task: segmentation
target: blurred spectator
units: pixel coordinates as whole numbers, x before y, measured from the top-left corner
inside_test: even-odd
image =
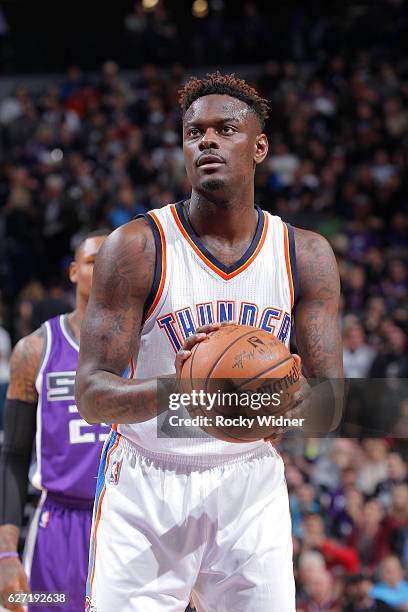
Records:
[[[390,303],[396,303],[400,300],[406,299],[408,292],[408,279],[407,270],[404,262],[399,259],[394,259],[389,262],[387,275],[381,284],[383,293]]]
[[[396,556],[390,555],[382,561],[380,568],[381,582],[375,584],[372,589],[370,595],[386,603],[394,608],[404,609],[408,604],[408,583],[404,578],[404,573],[399,560]]]
[[[375,350],[365,343],[365,336],[363,328],[361,324],[356,322],[347,326],[344,332],[343,346],[344,345],[343,353],[344,373],[346,378],[365,378],[368,374],[375,356]]]
[[[408,354],[407,349],[408,341],[408,337],[400,327],[392,323],[384,330],[384,345],[380,354],[375,358],[370,371],[370,376],[377,378],[408,378]]]
[[[327,568],[333,571],[337,570],[350,574],[352,574],[359,570],[359,560],[357,552],[351,548],[341,545],[335,539],[326,536],[323,520],[321,516],[317,514],[309,514],[304,520],[302,538],[302,544],[303,550],[316,550],[321,553],[325,560]]]
[[[386,478],[387,472],[387,449],[385,439],[368,438],[363,441],[362,446],[364,451],[362,465],[359,471],[358,480],[359,487],[365,495],[372,495],[378,484]]]
[[[342,473],[349,468],[353,469],[359,458],[359,448],[353,440],[342,438],[331,441],[327,452],[321,452],[316,459],[312,473],[312,481],[314,485],[330,490],[334,490],[340,486]]]
[[[136,208],[135,195],[133,189],[130,185],[123,185],[119,191],[117,204],[112,209],[109,215],[111,226],[114,229],[130,221],[135,216]]]
[[[343,612],[391,612],[395,609],[379,599],[375,599],[371,594],[373,585],[372,580],[363,574],[359,574],[354,576],[350,576],[347,581],[346,592],[346,599],[347,605],[343,608]]]
[[[376,488],[375,494],[381,502],[384,507],[388,509],[390,507],[391,503],[392,492],[395,485],[402,484],[408,484],[408,467],[407,465],[399,453],[395,452],[391,452],[387,458],[387,476],[384,480],[380,481]]]
[[[63,289],[58,281],[50,284],[45,295],[42,299],[35,301],[33,304],[30,323],[32,331],[39,328],[43,322],[57,315],[69,312],[72,310],[72,306],[66,298]]]
[[[304,586],[305,596],[297,604],[297,612],[314,612],[316,611],[341,612],[341,608],[339,598],[334,595],[334,582],[332,577],[326,569],[311,575],[306,576],[304,580]]]
[[[298,562],[298,566],[299,570],[298,575],[300,585],[303,585],[306,580],[311,576],[315,575],[321,572],[326,570],[325,562],[323,557],[320,552],[314,551],[304,551],[299,557]]]
[[[347,468],[342,473],[340,485],[339,487],[329,492],[327,512],[331,522],[332,533],[342,539],[347,540],[354,531],[361,521],[364,497],[357,488],[357,471],[353,468]]]
[[[391,552],[391,538],[390,529],[384,525],[384,512],[380,503],[375,500],[370,500],[364,505],[359,523],[347,540],[358,552],[362,565],[371,575],[377,566],[379,561]]]
[[[44,298],[46,294],[44,287],[41,283],[33,281],[27,285],[20,293],[18,297],[15,315],[15,329],[14,329],[16,341],[32,332],[34,329],[32,326],[32,316],[34,304]]]
[[[310,513],[318,512],[319,508],[318,502],[315,499],[315,492],[312,485],[305,483],[297,487],[295,494],[290,495],[290,503],[292,522],[292,529],[295,536],[301,537],[302,531],[303,517]]]

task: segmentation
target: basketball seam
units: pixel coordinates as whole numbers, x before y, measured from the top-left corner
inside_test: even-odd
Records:
[[[241,383],[240,384],[235,386],[236,390],[240,388],[244,385],[258,378],[260,378],[265,374],[272,371],[276,368],[280,366],[291,359],[293,359],[292,358],[291,354],[290,356],[275,364],[269,368],[263,371],[258,373],[257,375],[245,380]]]
[[[220,360],[231,347],[242,339],[251,334],[255,334],[256,332],[260,330],[252,329],[251,331],[245,332],[247,333],[241,335],[233,341],[226,347],[224,349],[220,354],[217,359],[213,364],[207,376],[204,387],[206,394],[207,392],[207,385],[212,373],[219,362]]]

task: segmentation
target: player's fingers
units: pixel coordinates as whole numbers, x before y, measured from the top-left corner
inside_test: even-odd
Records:
[[[208,334],[219,329],[223,326],[236,324],[232,321],[226,321],[222,323],[218,322],[204,325],[197,328],[195,333],[187,338],[186,338],[176,356],[175,367],[176,365],[176,375],[178,379],[180,377],[181,369],[184,362],[190,357],[192,348],[198,343],[203,341],[206,338]]]
[[[292,354],[292,356],[296,363],[300,370],[301,366],[301,357],[297,354]]]
[[[207,334],[217,330],[221,327],[222,323],[216,322],[214,323],[206,324],[198,327],[196,330],[196,334],[199,333],[203,333]]]
[[[196,332],[196,333],[188,337],[184,342],[181,348],[181,351],[191,351],[192,348],[198,343],[203,341],[206,337],[206,332]]]
[[[190,357],[191,353],[191,351],[182,349],[177,353],[175,362],[176,372],[176,377],[180,379],[181,370],[184,362]]]
[[[216,322],[208,324],[203,325],[199,327],[196,329],[196,333],[203,333],[208,334],[219,329],[226,326],[232,325],[236,325],[236,321],[225,321],[221,322]]]

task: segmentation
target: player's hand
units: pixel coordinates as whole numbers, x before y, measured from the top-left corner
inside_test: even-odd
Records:
[[[17,612],[24,612],[25,608],[19,603],[14,603],[8,602],[8,597],[10,593],[23,592],[27,593],[30,591],[26,574],[21,562],[18,558],[8,558],[0,560],[0,603],[5,609]]]
[[[284,417],[286,418],[293,419],[306,418],[311,406],[311,388],[306,379],[301,373],[300,378],[300,388],[293,396],[293,402],[290,408],[285,412]],[[276,442],[278,438],[281,438],[282,434],[290,429],[290,427],[280,427],[275,429],[274,433],[266,439],[267,441]],[[294,353],[293,356],[298,365],[299,369],[301,368],[301,358]]]
[[[175,364],[176,370],[176,377],[178,381],[180,379],[181,371],[183,364],[191,355],[191,350],[197,343],[201,342],[206,338],[208,334],[219,329],[223,326],[237,324],[233,321],[226,321],[221,323],[213,323],[204,325],[197,328],[195,333],[187,338],[182,345],[176,356]]]

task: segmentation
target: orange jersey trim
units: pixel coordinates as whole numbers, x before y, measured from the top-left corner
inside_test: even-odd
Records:
[[[284,248],[286,268],[288,277],[288,282],[290,291],[291,303],[291,310],[293,310],[294,304],[294,287],[292,271],[291,263],[290,258],[289,241],[288,228],[286,224],[287,223],[283,223],[284,235]]]
[[[262,210],[264,217],[264,225],[262,231],[262,233],[257,246],[252,254],[245,263],[231,273],[227,273],[222,270],[207,258],[203,252],[199,248],[186,231],[180,219],[175,205],[171,205],[171,212],[178,228],[193,250],[206,265],[220,276],[224,280],[230,280],[248,268],[251,263],[252,263],[259,253],[265,241],[268,227],[268,218]]]
[[[98,502],[98,506],[97,506],[95,523],[92,535],[92,542],[94,546],[93,559],[93,564],[91,576],[89,590],[90,588],[90,597],[92,597],[92,589],[94,577],[96,562],[96,556],[97,542],[96,537],[98,526],[100,521],[102,504],[103,500],[106,490],[106,485],[105,483]],[[121,435],[117,433],[117,438],[115,442],[107,454],[105,470],[104,471],[104,478],[106,478],[106,473],[110,462],[110,458],[113,452],[118,446]]]
[[[166,242],[163,228],[162,228],[161,224],[156,215],[152,210],[148,214],[153,220],[159,232],[160,236],[162,251],[162,256],[161,275],[160,280],[156,294],[154,299],[149,309],[144,318],[144,322],[149,318],[155,309],[160,299],[163,292],[165,282],[166,274],[166,263],[167,259],[166,252]]]

